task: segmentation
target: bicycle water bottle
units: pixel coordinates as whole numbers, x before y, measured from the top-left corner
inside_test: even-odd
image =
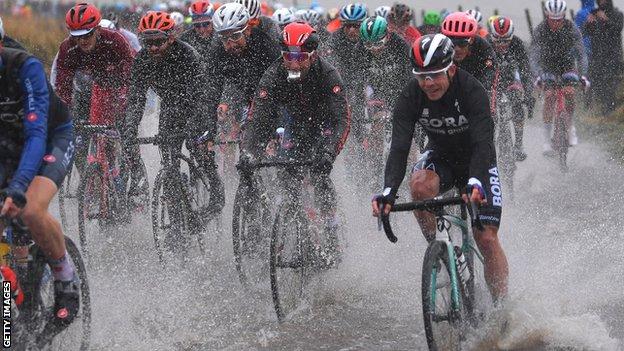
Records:
[[[9,284],[11,296],[18,308],[22,303],[24,299],[24,295],[19,285],[17,275],[10,267],[2,265],[4,266],[0,266],[0,273],[2,277],[3,285],[3,292],[4,290],[4,282],[8,282]]]
[[[456,256],[457,264],[457,270],[459,273],[463,281],[466,282],[470,279],[471,276],[470,271],[468,268],[468,263],[460,247],[456,246],[454,248]]]

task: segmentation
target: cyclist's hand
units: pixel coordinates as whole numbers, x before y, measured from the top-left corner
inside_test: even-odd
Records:
[[[481,183],[478,179],[474,178],[470,178],[468,182],[466,194],[462,194],[462,197],[466,203],[474,202],[478,204],[483,205],[487,204],[487,197],[484,189]],[[467,198],[469,194],[470,198]]]
[[[222,103],[218,105],[217,109],[217,113],[218,121],[222,121],[226,119],[228,110],[229,110],[229,105],[224,103]]]
[[[395,204],[396,196],[391,194],[391,188],[386,188],[382,194],[377,194],[372,197],[372,208],[374,217],[378,217],[380,215],[382,208],[385,215],[389,215],[393,204]]]
[[[18,189],[6,188],[0,194],[0,198],[2,198],[4,202],[1,210],[0,211],[0,215],[7,216],[11,218],[15,218],[20,215],[22,210],[26,204],[26,198],[24,192]]]
[[[210,153],[214,151],[214,142],[210,140],[200,143],[198,146],[201,151],[202,152],[206,153]]]
[[[320,171],[322,173],[327,173],[331,172],[332,168],[333,168],[334,156],[328,152],[322,152],[318,153],[314,160],[314,167]]]
[[[580,77],[580,78],[582,85],[583,83],[584,91],[586,92],[590,89],[591,85],[591,83],[587,77],[583,76]]]
[[[247,172],[252,172],[250,165],[251,166],[254,162],[255,164],[255,159],[252,154],[251,154],[247,152],[241,152],[238,163],[237,167],[242,171]]]

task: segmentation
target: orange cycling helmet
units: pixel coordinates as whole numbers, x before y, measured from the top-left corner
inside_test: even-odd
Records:
[[[160,11],[149,11],[141,18],[138,29],[139,33],[144,34],[148,34],[145,32],[165,33],[174,28],[175,26],[175,22],[168,13]]]
[[[283,30],[283,36],[281,44],[284,51],[297,52],[311,52],[317,49],[319,44],[319,37],[315,30],[309,24],[302,22],[294,22],[285,26]]]
[[[466,13],[462,12],[454,12],[445,18],[442,24],[442,33],[448,37],[453,38],[471,38],[476,34],[478,29],[477,22],[474,17]]]
[[[81,36],[89,33],[99,25],[101,18],[101,12],[93,5],[85,3],[79,3],[69,10],[66,15],[66,24],[70,32],[70,36]]]
[[[214,8],[210,3],[209,1],[205,0],[197,0],[192,3],[189,8],[189,12],[190,16],[206,16],[211,17],[214,13]]]

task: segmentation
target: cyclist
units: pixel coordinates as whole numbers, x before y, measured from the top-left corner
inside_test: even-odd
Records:
[[[244,134],[242,162],[262,157],[265,147],[283,120],[275,117],[274,110],[281,108],[286,109],[290,119],[284,127],[289,130],[291,148],[286,150],[290,158],[301,161],[313,160],[314,165],[309,168],[312,183],[315,188],[315,200],[325,221],[328,235],[335,235],[337,198],[330,175],[335,159],[340,152],[349,133],[350,117],[343,84],[339,74],[326,60],[318,55],[319,37],[310,25],[302,22],[296,22],[285,26],[282,44],[282,59],[272,64],[262,77],[255,95],[248,128]],[[289,194],[297,194],[301,191],[304,173],[299,169],[287,169],[281,176],[281,181]]]
[[[189,8],[189,13],[192,19],[192,24],[193,28],[185,32],[180,36],[180,40],[187,42],[199,52],[202,58],[207,58],[210,50],[210,46],[213,38],[212,16],[214,15],[214,10],[213,5],[206,0],[197,0],[192,3]]]
[[[213,17],[213,26],[218,40],[214,41],[209,54],[208,67],[208,73],[217,85],[215,93],[217,99],[221,99],[218,113],[222,115],[228,112],[236,118],[233,124],[243,122],[246,115],[246,111],[251,103],[257,85],[266,69],[279,57],[280,50],[274,39],[261,29],[249,25],[250,20],[249,13],[245,7],[238,3],[228,3],[221,6],[215,13]]]
[[[60,224],[48,211],[49,205],[62,183],[65,176],[72,166],[74,149],[74,136],[71,116],[66,106],[56,95],[47,81],[43,65],[38,59],[25,51],[0,46],[0,98],[2,102],[2,116],[0,120],[0,185],[3,189],[0,194],[4,203],[0,215],[15,218],[21,218],[30,230],[33,239],[42,249],[47,256],[53,274],[55,299],[54,314],[54,322],[61,326],[67,326],[72,322],[79,310],[79,279],[71,262],[68,257]]]
[[[236,2],[244,6],[248,10],[249,16],[249,20],[248,25],[252,28],[256,27],[266,33],[278,43],[280,39],[280,33],[277,24],[273,21],[271,17],[261,15],[261,3],[257,0],[236,0]]]
[[[496,68],[495,65],[495,52],[486,40],[477,35],[477,22],[472,16],[462,12],[455,12],[447,16],[442,23],[442,33],[453,41],[455,54],[453,59],[456,65],[471,74],[481,82],[488,92],[492,92],[493,88]]]
[[[130,31],[120,26],[118,15],[114,12],[110,12],[105,18],[111,22],[112,22],[112,28],[109,29],[117,30],[124,36],[134,50],[137,52],[141,49],[139,41],[137,35]]]
[[[296,19],[295,14],[288,8],[284,7],[279,9],[278,9],[273,13],[272,18],[277,24],[281,32],[285,26],[295,21]]]
[[[515,138],[515,155],[517,161],[523,161],[527,156],[523,149],[524,113],[523,105],[526,105],[530,117],[534,108],[535,100],[533,96],[533,80],[529,64],[528,54],[523,41],[514,34],[514,27],[513,22],[509,17],[503,16],[497,16],[492,23],[492,30],[490,34],[490,39],[497,55],[499,72],[498,77],[498,90],[506,90],[512,101],[512,110]]]
[[[559,77],[572,80],[581,81],[587,86],[589,82],[586,77],[588,68],[588,62],[580,32],[574,24],[565,18],[566,2],[562,0],[548,0],[544,5],[544,11],[546,19],[535,28],[533,38],[529,52],[529,56],[534,76],[538,78],[535,83],[539,88],[544,81]],[[553,116],[555,109],[556,94],[547,92],[545,96],[543,113],[544,127],[544,154],[549,155],[553,153],[550,141],[551,137]],[[575,107],[575,98],[573,89],[565,92],[566,108],[571,115]],[[569,144],[575,146],[578,142],[574,126],[570,126],[569,135]]]
[[[412,9],[404,3],[395,3],[391,8],[387,18],[389,30],[391,32],[395,32],[401,36],[410,46],[416,39],[422,35],[417,29],[410,25],[414,15]]]
[[[1,43],[3,47],[17,49],[26,51],[22,44],[6,35],[3,25],[2,18],[0,18],[0,33]]]
[[[143,48],[138,54],[132,67],[127,111],[124,130],[125,147],[130,157],[130,167],[137,167],[137,150],[132,145],[138,134],[138,128],[143,116],[148,88],[152,89],[160,98],[161,102],[158,130],[158,134],[165,137],[172,134],[184,132],[185,137],[179,138],[172,137],[168,144],[159,146],[163,157],[170,157],[171,153],[181,152],[182,140],[186,139],[186,147],[207,173],[211,189],[210,202],[210,213],[216,213],[222,209],[224,202],[223,187],[215,166],[212,144],[216,130],[216,122],[209,111],[216,109],[216,99],[211,99],[211,94],[206,93],[206,89],[210,89],[211,84],[206,73],[204,61],[190,45],[176,38],[175,23],[168,13],[150,11],[141,18],[138,29]],[[182,180],[179,175],[168,175],[164,178],[172,182],[169,186],[165,185],[165,189],[179,189],[175,182]],[[180,195],[166,190],[167,197]]]
[[[477,31],[477,35],[484,39],[487,39],[488,33],[489,35],[488,29],[484,26],[482,24],[483,17],[480,11],[476,9],[471,9],[465,12],[476,20],[478,27]]]
[[[424,24],[418,27],[419,32],[423,34],[423,35],[428,34],[435,34],[440,33],[441,29],[440,23],[441,25],[442,19],[440,13],[436,11],[426,11],[424,18]]]
[[[322,20],[322,15],[316,11],[311,9],[304,9],[296,12],[295,15],[298,21],[305,22],[312,26],[319,36],[320,42],[324,42],[330,38],[330,34],[323,25]]]
[[[351,76],[353,61],[352,57],[355,47],[359,40],[359,28],[362,22],[367,16],[368,11],[365,5],[360,3],[353,3],[342,7],[339,13],[339,17],[341,26],[339,30],[333,32],[327,44],[327,50],[326,55],[331,59],[330,63],[339,70],[345,82],[351,81]]]
[[[377,17],[378,16],[382,17],[387,20],[387,18],[391,10],[391,7],[386,5],[382,6],[380,6],[375,9],[374,13]]]
[[[410,56],[416,79],[411,80],[397,101],[393,116],[392,144],[385,171],[385,184],[383,194],[375,196],[372,201],[373,215],[378,216],[382,210],[387,214],[395,200],[398,189],[404,177],[408,155],[416,125],[420,124],[426,132],[429,139],[427,150],[413,168],[410,181],[411,194],[414,201],[430,199],[454,187],[463,189],[467,186],[470,200],[481,204],[479,218],[484,226],[484,230],[473,228],[475,240],[485,259],[485,278],[492,296],[496,302],[505,297],[507,290],[508,264],[498,238],[498,231],[502,209],[502,198],[494,145],[494,125],[490,113],[488,96],[484,88],[474,77],[455,65],[452,58],[454,53],[452,41],[441,34],[423,36],[413,45]],[[427,241],[435,240],[436,224],[432,213],[416,210],[416,217]]]

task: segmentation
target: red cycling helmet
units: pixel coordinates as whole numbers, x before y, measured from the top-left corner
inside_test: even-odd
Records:
[[[70,32],[70,36],[81,36],[89,33],[99,25],[101,18],[101,12],[93,5],[85,3],[79,3],[69,10],[66,15],[66,24]]]
[[[319,37],[313,27],[306,23],[302,22],[294,22],[285,26],[283,30],[283,35],[281,44],[284,51],[299,52],[311,52],[317,49],[319,42]]]
[[[442,34],[443,34],[451,38],[471,38],[476,34],[478,29],[477,22],[474,17],[464,12],[454,12],[447,16],[444,20],[442,24]]]
[[[512,38],[514,32],[514,28],[512,20],[508,17],[502,16],[498,16],[492,23],[493,32],[491,33],[494,39],[503,40],[507,40]]]
[[[210,2],[206,0],[197,0],[192,3],[189,8],[189,15],[193,17],[193,18],[198,17],[211,17],[214,13],[214,8]]]
[[[140,34],[148,34],[149,32],[160,33],[165,33],[174,28],[175,26],[175,22],[168,13],[159,11],[148,11],[141,19],[139,25],[138,30]]]

